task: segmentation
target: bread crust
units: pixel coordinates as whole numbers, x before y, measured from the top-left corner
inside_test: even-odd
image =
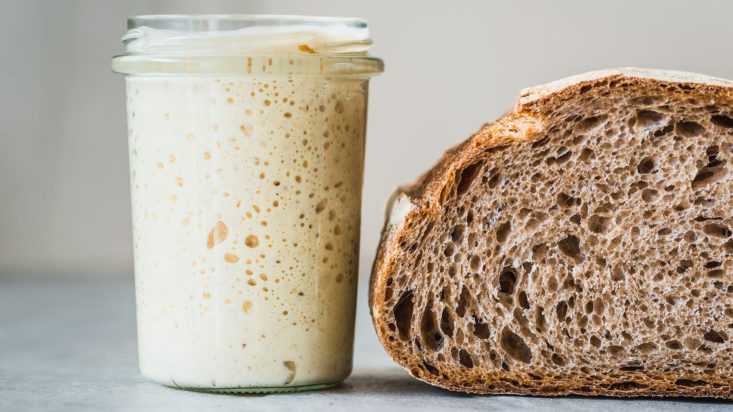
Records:
[[[659,382],[673,382],[680,377],[674,374],[646,374],[648,387],[638,387],[632,384],[639,381],[639,374],[629,375],[631,385],[618,385],[618,379],[580,380],[541,383],[525,380],[512,372],[505,372],[506,377],[519,382],[519,386],[512,385],[500,378],[483,378],[477,374],[471,382],[442,379],[432,375],[417,375],[409,367],[409,359],[386,340],[384,323],[379,315],[389,310],[379,297],[384,295],[387,279],[392,272],[399,246],[399,240],[412,223],[428,219],[441,212],[447,190],[455,180],[455,173],[476,161],[486,150],[520,141],[533,141],[541,137],[543,132],[543,115],[559,102],[583,94],[597,85],[618,83],[640,88],[657,87],[661,84],[669,85],[670,95],[682,90],[690,90],[707,95],[722,102],[733,102],[733,81],[691,73],[633,68],[621,68],[596,71],[521,90],[517,102],[511,111],[493,123],[483,125],[478,132],[463,142],[447,150],[434,166],[410,185],[399,187],[388,202],[386,219],[371,274],[368,301],[377,336],[390,357],[418,379],[449,390],[488,394],[518,394],[552,396],[572,394],[633,397],[646,396],[677,396],[733,398],[733,386],[728,382],[722,382],[718,385],[698,386],[694,381],[685,387]]]

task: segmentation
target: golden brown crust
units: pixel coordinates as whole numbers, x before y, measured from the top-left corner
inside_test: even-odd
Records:
[[[449,376],[441,378],[430,374],[419,374],[418,370],[409,370],[410,360],[387,342],[384,332],[386,325],[381,322],[379,315],[387,310],[380,299],[386,287],[385,283],[392,270],[400,239],[413,223],[425,220],[441,212],[445,194],[455,181],[455,173],[476,161],[486,151],[518,141],[536,141],[543,133],[543,115],[560,102],[588,92],[598,85],[607,84],[616,87],[663,87],[673,94],[693,90],[727,102],[733,101],[733,82],[694,74],[633,69],[616,69],[590,73],[522,91],[513,110],[495,122],[483,126],[478,132],[462,143],[448,150],[434,166],[411,185],[399,188],[390,205],[391,211],[382,233],[370,280],[369,301],[370,310],[378,337],[390,356],[414,376],[431,384],[451,390],[479,393],[507,394],[558,395],[574,394],[620,396],[677,396],[733,398],[733,379],[715,384],[687,381],[672,373],[657,375],[629,373],[628,380],[619,384],[617,379],[556,381],[551,378],[523,382],[520,375],[507,372],[498,377],[484,377],[477,370],[471,379],[458,381]]]

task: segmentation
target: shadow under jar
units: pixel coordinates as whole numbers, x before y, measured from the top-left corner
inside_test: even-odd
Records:
[[[128,52],[112,59],[112,70],[125,75],[126,81],[140,371],[157,383],[194,390],[240,392],[266,392],[323,388],[341,382],[351,372],[356,295],[368,79],[384,70],[382,61],[366,54],[371,43],[366,22],[358,19],[284,16],[206,15],[198,16],[141,16],[128,19],[128,32],[123,38]]]

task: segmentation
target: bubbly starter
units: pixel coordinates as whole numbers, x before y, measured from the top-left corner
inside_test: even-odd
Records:
[[[221,388],[298,386],[343,380],[351,370],[365,129],[366,79],[268,76],[267,58],[252,62],[261,75],[229,77],[201,76],[129,76],[127,82],[129,139],[140,365],[144,375],[160,383],[182,387]]]

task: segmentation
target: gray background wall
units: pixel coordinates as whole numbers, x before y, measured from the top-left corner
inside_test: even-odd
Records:
[[[125,29],[125,15],[155,13],[265,13],[362,16],[370,20],[375,46],[372,53],[386,60],[387,72],[372,81],[364,195],[361,280],[366,281],[382,223],[384,201],[397,184],[411,181],[437,159],[443,150],[467,137],[486,121],[494,120],[513,104],[517,91],[523,87],[598,68],[634,65],[644,67],[673,68],[733,78],[733,1],[399,1],[395,0],[329,1],[67,1],[0,1],[0,110],[0,274],[130,274],[132,264],[123,79],[109,71],[109,58],[122,50],[119,40]]]

